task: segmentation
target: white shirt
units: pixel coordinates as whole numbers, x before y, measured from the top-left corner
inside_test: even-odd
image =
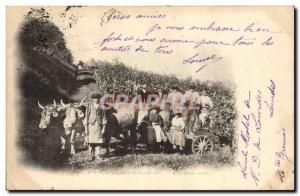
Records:
[[[182,117],[177,117],[179,118],[174,117],[171,122],[171,129],[176,129],[180,130],[184,129],[185,125],[184,121]]]
[[[199,96],[198,92],[189,90],[190,91],[186,91],[184,95],[185,101],[185,102],[190,101],[188,102],[200,103],[200,94]]]
[[[211,108],[213,107],[213,103],[210,97],[206,96],[202,96],[204,95],[200,96],[200,105],[203,107],[207,107],[207,105],[210,109]]]
[[[100,105],[100,103],[97,103],[93,102],[93,105],[95,109],[98,109]]]
[[[175,111],[179,111],[180,109],[181,100],[183,96],[183,94],[179,92],[172,92],[168,95],[167,100],[167,101],[171,103],[171,108]]]

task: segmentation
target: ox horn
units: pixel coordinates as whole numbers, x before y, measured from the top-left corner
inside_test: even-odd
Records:
[[[55,99],[53,101],[55,108],[57,105]]]
[[[81,101],[79,105],[80,106],[82,106],[86,98],[85,96]]]
[[[39,99],[38,102],[38,106],[42,109],[46,108],[40,104]]]
[[[61,100],[61,105],[64,107],[66,107],[66,103],[65,105],[62,99]]]

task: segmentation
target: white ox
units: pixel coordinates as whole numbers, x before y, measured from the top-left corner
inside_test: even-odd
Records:
[[[83,106],[85,98],[83,98],[79,104],[77,103],[71,103],[65,104],[61,99],[61,104],[59,110],[65,110],[65,118],[63,121],[63,126],[65,131],[65,135],[61,137],[62,146],[62,150],[65,150],[66,140],[67,139],[68,139],[71,146],[70,152],[71,156],[75,154],[75,142],[76,136],[77,134],[81,134],[85,136],[85,129],[83,121],[85,114],[83,110],[82,111],[81,106]]]
[[[45,106],[42,106],[38,100],[38,107],[42,109],[40,122],[39,124],[39,128],[41,129],[45,129],[49,127],[50,123],[52,118],[57,118],[58,116],[58,109],[57,111],[58,106],[55,101],[56,100],[53,100],[53,104],[49,104]]]

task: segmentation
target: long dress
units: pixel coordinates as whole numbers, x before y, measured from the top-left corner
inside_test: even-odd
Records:
[[[164,134],[162,130],[163,125],[163,121],[162,117],[158,114],[149,114],[144,117],[143,121],[146,121],[148,124],[147,129],[146,127],[147,133],[147,143],[150,144],[151,144],[163,141]]]
[[[164,111],[162,111],[159,113],[161,116],[163,120],[164,126],[164,131],[167,132],[169,131],[171,123],[171,119],[172,111],[162,110]]]
[[[171,144],[180,146],[184,147],[185,145],[185,140],[184,129],[185,125],[184,121],[182,117],[178,117],[177,119],[176,117],[172,119],[170,131],[171,135]]]

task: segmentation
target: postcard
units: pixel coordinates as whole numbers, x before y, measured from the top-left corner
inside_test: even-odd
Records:
[[[214,191],[221,190],[280,190],[295,191],[295,107],[294,6],[250,6],[246,7],[222,6],[156,6],[151,7],[119,6],[42,6],[7,6],[6,11],[7,99],[6,162],[7,178],[5,187],[9,190],[155,190],[167,191],[180,190]]]

